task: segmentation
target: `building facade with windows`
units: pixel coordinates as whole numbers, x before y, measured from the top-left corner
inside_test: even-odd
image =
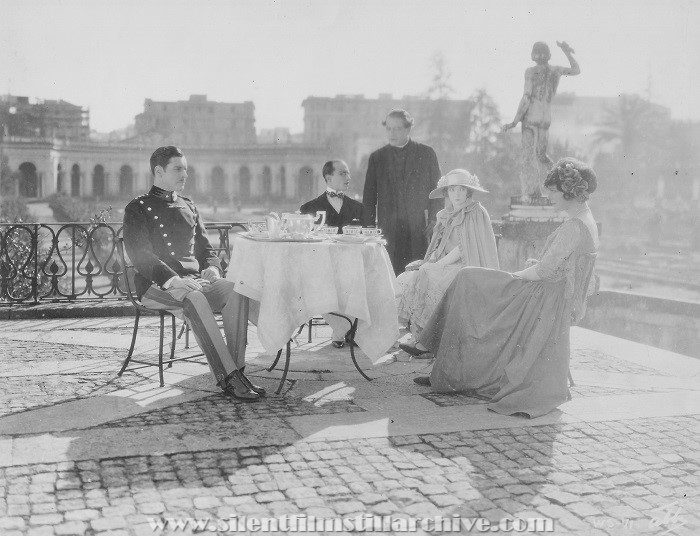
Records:
[[[336,157],[345,159],[352,166],[360,166],[362,159],[378,148],[386,144],[386,135],[381,122],[392,109],[402,108],[408,111],[414,118],[416,122],[411,136],[418,141],[424,141],[428,134],[428,119],[434,111],[437,101],[417,96],[405,96],[401,98],[395,98],[390,94],[380,94],[376,99],[368,98],[361,95],[337,95],[333,97],[320,97],[310,96],[303,101],[304,115],[304,143],[318,144],[323,146]],[[455,117],[467,113],[472,106],[468,100],[442,100],[439,105],[444,106],[444,113]]]
[[[188,101],[172,102],[158,102],[147,99],[143,112],[136,117],[135,135],[124,140],[108,142],[56,138],[43,129],[35,129],[32,116],[22,115],[22,128],[0,138],[0,167],[4,192],[31,198],[41,198],[57,193],[86,198],[129,198],[150,188],[151,174],[149,161],[152,151],[159,146],[172,144],[181,148],[187,156],[189,169],[187,192],[194,197],[216,200],[220,205],[229,202],[242,203],[267,199],[305,200],[316,196],[325,187],[320,170],[327,156],[320,145],[291,142],[291,137],[275,136],[274,143],[257,144],[253,103],[220,103],[208,101],[206,96],[192,95]],[[62,116],[56,114],[56,121],[60,123]]]
[[[0,99],[0,138],[54,138],[68,141],[87,142],[90,134],[89,109],[61,100],[31,100],[25,96],[3,95]]]
[[[141,139],[156,138],[175,145],[192,146],[208,146],[227,147],[256,144],[255,107],[253,102],[249,101],[241,103],[228,103],[209,101],[206,95],[191,95],[187,101],[166,102],[146,99],[144,105],[144,111],[136,116],[135,123],[136,136]]]

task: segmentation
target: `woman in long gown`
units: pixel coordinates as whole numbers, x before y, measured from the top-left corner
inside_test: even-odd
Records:
[[[466,267],[460,271],[420,336],[417,348],[434,350],[437,358],[430,378],[415,378],[416,383],[430,385],[435,392],[466,392],[489,400],[488,409],[507,415],[524,415],[532,418],[546,414],[568,399],[569,345],[569,326],[584,317],[586,298],[598,245],[597,226],[586,201],[597,185],[596,174],[586,164],[572,158],[560,159],[548,174],[545,185],[547,195],[556,209],[566,212],[568,219],[548,237],[539,260],[529,261],[526,269],[515,273]]]
[[[414,338],[419,334],[459,270],[466,266],[478,266],[498,269],[499,265],[496,244],[490,218],[486,210],[479,202],[472,199],[473,191],[488,193],[480,184],[477,177],[462,169],[456,169],[443,176],[428,197],[434,199],[445,198],[445,208],[438,212],[432,238],[424,259],[410,263],[397,279],[397,305],[399,317],[408,322]]]

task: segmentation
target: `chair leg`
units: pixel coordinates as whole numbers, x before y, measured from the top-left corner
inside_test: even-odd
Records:
[[[163,365],[163,357],[164,335],[164,313],[160,311],[160,321],[159,344],[159,357],[158,366],[159,370],[160,386],[162,387],[164,386]]]
[[[171,347],[170,358],[168,368],[171,368],[174,358],[176,343],[176,319],[173,314],[171,317],[171,326],[172,330]]]
[[[190,330],[189,325],[186,321],[185,326],[185,349],[189,349],[190,347],[189,342],[189,338]]]
[[[313,317],[309,320],[308,325],[308,342],[309,344],[312,343],[312,331],[313,321]]]
[[[358,320],[356,318],[348,334],[349,342],[351,356],[353,363],[355,367],[362,376],[369,381],[372,381],[373,378],[369,377],[360,367],[356,359],[354,349],[355,345],[354,342],[354,338],[357,327]]]
[[[277,364],[280,359],[281,355],[283,349],[281,348],[278,352],[276,358],[273,363],[267,370],[269,372],[271,372],[275,368]]]
[[[138,328],[140,316],[140,312],[137,308],[136,312],[131,344],[128,354],[119,372],[118,371],[118,376],[122,376],[123,373],[126,369],[129,363],[134,351]]]
[[[282,377],[280,383],[276,392],[279,395],[286,380],[290,362],[291,350],[291,346],[290,342],[287,342],[286,347],[286,359],[285,366]]]
[[[177,338],[178,340],[182,338],[182,336],[185,331],[186,325],[187,325],[185,320],[182,325],[178,335]]]

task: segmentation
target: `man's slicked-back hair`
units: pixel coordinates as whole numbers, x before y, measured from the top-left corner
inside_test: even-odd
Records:
[[[183,157],[184,155],[182,151],[178,147],[172,146],[162,146],[154,151],[150,158],[150,165],[153,177],[155,174],[155,170],[156,166],[160,166],[164,169],[166,168],[171,158],[176,157]]]
[[[394,109],[390,111],[382,122],[382,126],[386,126],[386,122],[388,118],[392,117],[397,118],[402,120],[405,128],[412,128],[414,125],[414,119],[411,114],[407,111],[403,109]]]
[[[334,159],[326,162],[323,166],[322,170],[322,174],[323,178],[327,181],[326,177],[332,175],[335,171],[335,165],[338,163],[346,163],[342,160],[338,159]]]

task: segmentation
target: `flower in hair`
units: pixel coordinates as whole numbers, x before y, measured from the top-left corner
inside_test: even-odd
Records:
[[[558,168],[557,172],[561,189],[566,199],[577,199],[583,201],[587,200],[589,196],[588,191],[589,185],[587,180],[583,178],[578,169],[572,163],[568,162]]]

